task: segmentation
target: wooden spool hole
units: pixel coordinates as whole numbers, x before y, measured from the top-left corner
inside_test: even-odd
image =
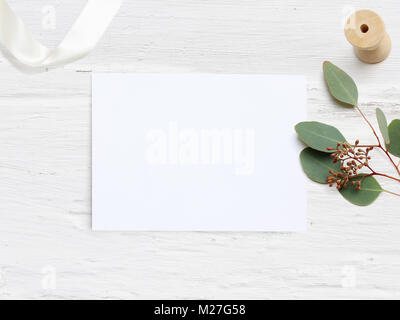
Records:
[[[360,27],[361,32],[363,33],[367,33],[369,29],[368,25],[364,24],[363,23]]]
[[[356,54],[360,60],[369,63],[377,63],[386,59],[390,53],[391,47],[391,41],[389,36],[386,31],[384,23],[380,16],[371,10],[361,10],[356,12],[348,18],[345,27],[345,35],[347,39],[353,46]]]

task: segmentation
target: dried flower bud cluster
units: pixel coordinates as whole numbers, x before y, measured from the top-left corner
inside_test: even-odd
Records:
[[[331,170],[329,171],[330,175],[326,178],[331,188],[335,183],[337,189],[340,190],[343,188],[347,188],[348,184],[355,186],[355,190],[360,190],[361,186],[361,181],[351,181],[352,179],[360,176],[359,171],[361,169],[364,167],[370,167],[368,162],[371,158],[368,153],[374,148],[370,147],[360,148],[356,146],[360,145],[358,139],[353,146],[352,146],[346,142],[342,143],[338,143],[336,149],[331,148],[327,148],[328,151],[336,150],[331,155],[334,163],[340,161],[341,163],[340,172],[334,172]]]

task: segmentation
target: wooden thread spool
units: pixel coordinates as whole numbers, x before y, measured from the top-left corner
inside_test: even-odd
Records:
[[[367,63],[377,63],[386,59],[390,53],[391,47],[391,40],[385,29],[384,23],[381,17],[371,10],[360,10],[351,15],[348,19],[345,26],[345,35],[348,41],[353,45],[355,52],[359,59]]]

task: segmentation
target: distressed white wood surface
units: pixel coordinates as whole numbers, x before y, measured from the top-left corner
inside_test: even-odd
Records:
[[[397,0],[383,1],[356,1],[242,0],[126,0],[120,12],[97,48],[86,58],[63,68],[40,74],[24,74],[15,69],[6,58],[0,55],[0,298],[262,298],[400,298],[400,200],[385,194],[368,208],[352,207],[332,189],[309,182],[308,232],[301,234],[273,233],[206,233],[94,232],[90,230],[91,208],[90,151],[91,71],[134,72],[286,73],[307,75],[309,80],[308,98],[309,118],[337,125],[349,139],[360,138],[362,142],[375,142],[368,128],[354,111],[336,106],[326,92],[321,73],[322,61],[328,59],[342,67],[353,76],[359,86],[361,106],[373,120],[374,106],[380,106],[391,119],[400,116],[400,23],[398,19],[400,4]],[[390,58],[379,65],[365,65],[358,61],[344,37],[341,23],[349,5],[357,9],[370,8],[382,15],[394,44]],[[81,9],[83,1],[9,0],[11,4],[31,27],[33,33],[46,44],[55,47]],[[56,30],[44,30],[42,8],[47,5],[56,7]],[[387,162],[379,155],[375,163],[382,167]],[[386,187],[399,190],[397,185],[384,183]]]

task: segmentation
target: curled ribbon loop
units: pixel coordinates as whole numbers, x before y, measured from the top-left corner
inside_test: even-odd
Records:
[[[26,66],[33,67],[53,67],[62,65],[72,62],[81,58],[88,54],[95,46],[120,8],[122,0],[88,0],[86,5],[77,19],[61,43],[54,49],[49,49],[34,39],[32,35],[24,23],[14,12],[9,6],[5,0],[0,0],[0,41],[13,57],[20,63]]]

